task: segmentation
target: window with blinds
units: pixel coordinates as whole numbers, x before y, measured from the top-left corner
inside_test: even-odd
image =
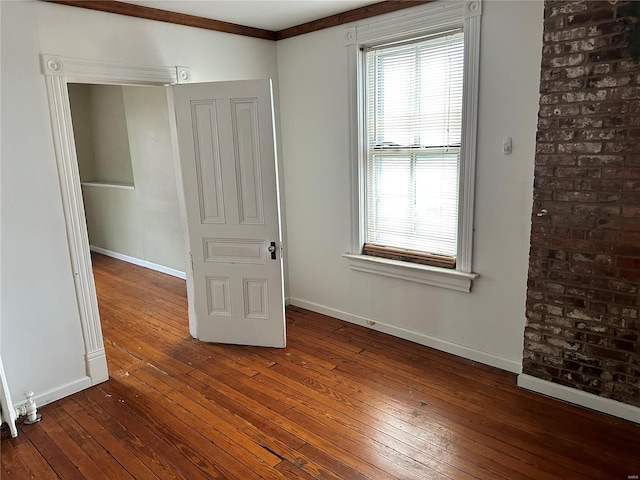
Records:
[[[455,269],[457,249],[458,213],[458,187],[462,118],[463,84],[463,34],[460,29],[414,41],[366,48],[365,56],[366,178],[365,254]]]

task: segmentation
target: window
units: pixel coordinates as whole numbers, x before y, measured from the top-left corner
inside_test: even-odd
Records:
[[[410,42],[367,48],[364,55],[364,77],[366,137],[365,144],[365,180],[366,205],[364,253],[454,269],[457,251],[458,201],[458,168],[461,139],[463,70],[463,33],[458,30]]]
[[[360,27],[352,27],[345,32],[346,43],[350,46],[352,125],[354,168],[353,246],[351,254],[345,254],[352,269],[470,292],[472,280],[478,276],[472,270],[473,194],[475,163],[480,16],[481,4],[476,1],[455,2],[433,2],[417,10],[412,16]]]

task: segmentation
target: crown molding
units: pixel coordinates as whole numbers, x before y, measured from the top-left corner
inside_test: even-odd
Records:
[[[434,0],[422,0],[417,1],[403,0],[397,1],[384,1],[350,10],[345,12],[333,15],[292,27],[276,32],[277,40],[281,40],[316,31],[353,22],[420,5],[432,2]]]
[[[43,0],[49,3],[64,5],[88,9],[146,19],[192,27],[269,40],[277,40],[277,33],[272,31],[191,15],[117,1],[107,0]]]
[[[64,5],[141,18],[175,24],[268,40],[277,41],[336,26],[428,3],[434,0],[388,0],[347,11],[278,31],[271,31],[217,20],[160,9],[111,0],[43,0],[49,3]]]

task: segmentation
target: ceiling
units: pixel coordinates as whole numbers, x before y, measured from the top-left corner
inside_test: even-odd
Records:
[[[308,22],[368,5],[379,2],[381,0],[126,0],[127,3],[192,15],[257,28],[273,31],[278,31]]]

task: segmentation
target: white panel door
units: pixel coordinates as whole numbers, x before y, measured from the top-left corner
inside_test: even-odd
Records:
[[[276,347],[285,347],[285,326],[282,251],[271,88],[271,80],[243,81],[176,85],[173,92],[182,179],[184,188],[190,249],[192,261],[192,285],[193,299],[190,324],[195,326],[195,336],[202,341]]]

